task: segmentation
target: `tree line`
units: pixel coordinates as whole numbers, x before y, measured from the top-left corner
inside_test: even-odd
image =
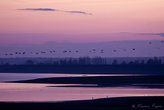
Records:
[[[162,59],[157,57],[151,58],[150,58],[147,60],[142,60],[126,61],[127,60],[121,61],[121,62],[116,59],[112,60],[112,62],[110,63],[108,63],[107,58],[97,57],[92,58],[88,57],[81,57],[79,58],[63,58],[55,61],[49,62],[41,62],[37,63],[31,60],[27,60],[25,63],[25,65],[154,65],[159,64],[157,65],[163,64]]]

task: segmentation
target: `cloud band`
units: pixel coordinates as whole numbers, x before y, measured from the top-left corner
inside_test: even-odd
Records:
[[[82,14],[87,15],[91,15],[93,14],[82,11],[67,11],[55,9],[49,8],[26,8],[24,9],[17,9],[20,10],[33,11],[55,11],[69,13]]]

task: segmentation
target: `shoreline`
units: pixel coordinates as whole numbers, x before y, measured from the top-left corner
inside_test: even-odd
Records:
[[[72,86],[63,86],[66,87],[81,87],[89,84],[90,85],[95,85],[92,87],[116,87],[127,86],[136,87],[153,88],[164,88],[164,75],[151,75],[149,76],[91,76],[73,77],[58,77],[44,78],[40,78],[29,80],[10,81],[6,81],[6,82],[11,83],[32,83],[49,84],[80,84],[83,86],[76,86],[78,85]],[[54,87],[56,86],[52,86],[50,87]],[[58,87],[60,87],[59,85]],[[63,87],[62,85],[61,87]]]

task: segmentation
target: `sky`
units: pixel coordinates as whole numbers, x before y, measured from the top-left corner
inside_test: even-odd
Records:
[[[127,40],[159,40],[164,39],[164,30],[164,1],[162,0],[1,0],[0,3],[0,44],[6,45],[10,44],[25,43],[37,44],[51,41],[60,42],[99,42],[104,41]]]
[[[163,48],[164,49],[163,43],[164,41],[164,0],[1,0],[0,3],[0,51],[0,57],[68,57],[88,56],[117,57],[144,57],[164,56]],[[18,54],[14,54],[17,52],[23,52],[26,51],[26,55]],[[46,54],[36,54],[42,51],[48,52]],[[66,50],[73,51],[70,53],[62,53]],[[98,51],[95,53],[89,52],[94,49]],[[52,50],[56,50],[58,53],[51,53]],[[101,50],[105,50],[104,51],[102,55]],[[78,53],[74,52],[79,49]],[[135,48],[135,51],[131,50]],[[114,52],[115,49],[118,52]],[[153,43],[150,45],[149,43]]]

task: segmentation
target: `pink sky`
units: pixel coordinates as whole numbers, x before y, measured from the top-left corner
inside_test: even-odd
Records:
[[[114,33],[126,32],[133,33],[163,33],[164,25],[164,0],[4,0],[0,2],[0,14],[1,12],[0,19],[0,43],[20,43],[24,42],[25,44],[27,38],[21,36],[21,38],[26,40],[20,40],[18,35],[18,37],[9,36],[7,37],[2,35],[5,34],[22,34],[26,35],[27,33],[33,34],[43,34],[48,36],[40,39],[39,37],[34,38],[34,35],[26,42],[37,43],[41,43],[49,41],[55,41],[60,42],[62,41],[77,42],[80,40],[84,42],[89,41],[97,42],[100,41],[125,40],[159,40],[164,39],[164,37],[158,36],[142,36],[138,37],[138,35],[125,37],[122,37],[122,35],[115,37],[111,36]],[[26,9],[28,8],[34,9],[43,8],[56,9],[61,11],[45,11],[23,10],[17,10],[20,9]],[[89,13],[93,15],[78,13],[71,13],[67,11],[79,11]],[[102,34],[111,34],[107,37],[102,37],[102,39],[98,36]],[[94,37],[89,35],[91,34],[98,34]],[[67,37],[64,37],[61,35],[71,35]],[[51,35],[60,35],[62,36],[53,36]],[[75,39],[75,35],[79,36]]]

